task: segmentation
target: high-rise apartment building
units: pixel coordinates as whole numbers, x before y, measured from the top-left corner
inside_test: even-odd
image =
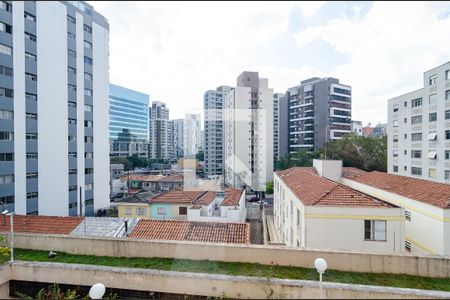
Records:
[[[315,78],[317,77],[302,81],[300,85],[288,89],[286,94],[289,100],[289,151],[294,152],[303,149],[310,151],[316,150],[329,141],[340,139],[346,134],[351,132],[351,86],[340,84],[338,79],[334,78]]]
[[[109,128],[110,150],[110,156],[119,156],[126,157],[136,154],[141,157],[148,158],[148,142],[149,134],[148,129],[149,125],[148,116],[149,96],[145,94],[126,88],[116,85],[110,83],[109,92],[109,97],[110,107],[109,111],[110,119]]]
[[[279,154],[279,121],[279,103],[280,99],[285,95],[281,93],[274,93],[273,96],[273,152],[274,162],[278,161],[280,157]]]
[[[225,183],[230,186],[239,187],[246,186],[251,189],[257,191],[265,191],[265,183],[273,179],[273,89],[268,89],[268,79],[259,78],[258,72],[243,72],[237,79],[237,86],[225,97],[224,125],[225,141],[224,139],[225,157]]]
[[[388,173],[420,178],[438,182],[450,183],[450,66],[450,62],[447,63],[425,72],[423,79],[424,84],[422,88],[394,98],[388,101],[388,123],[387,127],[388,143]]]
[[[169,160],[173,156],[172,151],[172,145],[171,128],[169,118],[169,109],[167,108],[165,103],[158,101],[153,101],[152,105],[149,109],[149,127],[150,137],[149,159],[156,160]]]
[[[109,206],[108,92],[109,76],[109,24],[105,18],[93,10],[92,5],[79,1],[59,1],[51,2],[29,1],[1,1],[0,6],[0,104],[0,201],[6,204],[6,209],[22,214],[57,215],[62,216],[82,214],[91,215],[98,209]]]
[[[288,95],[284,95],[278,99],[278,160],[287,157],[289,150],[289,106]]]
[[[183,148],[184,156],[194,158],[198,152],[200,147],[201,129],[201,120],[200,114],[186,114],[185,116],[183,130]]]
[[[183,157],[184,153],[183,150],[184,128],[184,119],[174,119],[176,120],[171,120],[172,142],[172,159],[175,160],[179,158]]]
[[[362,121],[358,121],[352,120],[352,133],[356,135],[361,136],[363,135],[363,128]]]
[[[224,135],[223,118],[224,100],[232,89],[232,87],[226,86],[221,86],[214,90],[206,91],[204,95],[204,142],[205,174],[206,176],[217,175],[223,175],[224,169]]]

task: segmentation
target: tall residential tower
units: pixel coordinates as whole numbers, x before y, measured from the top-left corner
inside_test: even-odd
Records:
[[[149,159],[154,160],[169,160],[173,156],[172,151],[172,145],[171,128],[169,118],[169,109],[167,108],[165,103],[158,101],[153,101],[152,105],[149,109],[149,124],[150,138]]]

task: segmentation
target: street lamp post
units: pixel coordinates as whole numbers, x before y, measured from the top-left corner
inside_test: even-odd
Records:
[[[14,228],[13,226],[14,222],[13,220],[14,212],[8,213],[8,210],[4,210],[1,214],[5,217],[6,217],[6,215],[10,216],[10,261],[11,263],[14,262]]]
[[[327,262],[322,258],[317,258],[314,263],[316,269],[319,274],[320,282],[319,280],[320,295],[320,299],[323,299],[322,282],[322,275],[325,271],[327,268]]]

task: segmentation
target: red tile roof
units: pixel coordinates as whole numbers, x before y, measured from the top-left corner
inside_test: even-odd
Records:
[[[316,174],[309,168],[296,167],[285,170],[276,173],[280,178],[290,189],[296,196],[301,201],[306,205],[315,206],[329,206],[362,207],[376,207],[383,208],[394,207],[393,205],[374,198],[333,181],[327,179]]]
[[[31,233],[54,234],[69,234],[81,223],[84,218],[82,217],[60,217],[50,216],[18,215],[14,215],[14,232]],[[6,216],[6,224],[3,223],[3,216],[0,216],[0,232],[10,231],[10,223],[9,216]]]
[[[207,192],[205,191],[193,191],[185,190],[182,188],[178,188],[176,189],[175,189],[159,195],[151,199],[151,203],[187,203],[191,204],[192,202],[200,197]]]
[[[125,175],[121,177],[121,180],[126,181],[130,180],[131,181],[136,181],[155,182],[183,182],[183,175],[175,174],[177,175],[170,175],[164,176],[166,175],[145,175],[135,174],[131,174],[129,175]]]
[[[353,167],[343,167],[342,170],[342,176],[346,178],[351,178],[367,173],[366,171]]]
[[[450,185],[433,182],[426,180],[391,174],[375,171],[369,172],[348,179],[361,183],[399,195],[418,201],[445,209],[450,209]]]
[[[239,205],[239,202],[241,198],[243,192],[240,190],[239,189],[227,188],[225,191],[225,198],[222,204],[224,206],[234,206]]]
[[[128,237],[132,238],[147,239],[169,240],[190,241],[225,243],[246,244],[250,244],[250,227],[248,223],[236,223],[214,222],[179,221],[173,220],[148,220],[141,219]]]

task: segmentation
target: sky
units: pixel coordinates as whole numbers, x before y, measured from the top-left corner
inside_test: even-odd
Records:
[[[148,94],[151,101],[165,101],[170,110],[170,119],[183,118],[185,113],[203,110],[203,93],[222,85],[235,86],[237,76],[243,71],[258,71],[261,78],[269,78],[269,87],[281,93],[310,77],[336,77],[343,84],[352,86],[353,96],[352,119],[374,124],[387,121],[387,99],[423,87],[423,72],[450,60],[450,2],[232,2],[104,2],[88,1],[100,13],[108,19],[110,26],[110,82]]]

